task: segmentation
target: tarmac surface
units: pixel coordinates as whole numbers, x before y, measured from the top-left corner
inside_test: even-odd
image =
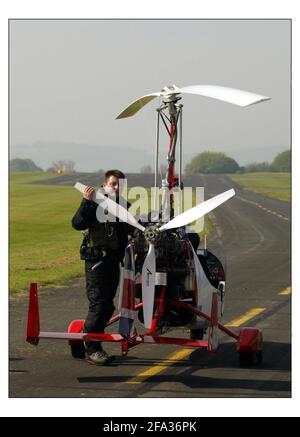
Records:
[[[9,396],[13,398],[237,398],[291,398],[291,313],[289,288],[291,284],[291,216],[289,203],[272,199],[244,190],[236,189],[236,196],[215,210],[211,216],[217,228],[217,237],[212,243],[213,248],[226,252],[227,270],[225,313],[221,321],[224,325],[235,320],[237,326],[232,329],[238,332],[240,326],[254,326],[262,329],[264,340],[262,365],[254,367],[240,367],[234,340],[222,334],[220,351],[215,354],[199,349],[186,349],[179,346],[142,344],[130,350],[126,357],[122,357],[119,343],[107,343],[104,348],[117,359],[109,366],[103,367],[87,365],[83,360],[72,358],[66,340],[41,340],[37,348],[25,342],[28,298],[26,293],[10,298],[10,355]],[[63,287],[41,289],[39,295],[41,331],[66,331],[71,319],[85,319],[87,308],[84,279],[79,279]],[[196,185],[205,187],[205,200],[236,185],[224,175],[206,175],[194,181]],[[177,336],[188,336],[187,328],[179,328],[167,334]],[[117,326],[111,326],[106,332],[117,332]],[[70,185],[78,180],[75,174],[76,180],[68,181]]]

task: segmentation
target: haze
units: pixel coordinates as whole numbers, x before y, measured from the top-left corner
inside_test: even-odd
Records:
[[[291,70],[290,47],[290,20],[10,20],[10,157],[30,158],[45,170],[56,159],[70,159],[75,161],[77,171],[95,171],[100,168],[120,167],[125,171],[139,171],[143,164],[153,165],[154,155],[157,99],[150,103],[131,119],[115,120],[116,116],[135,99],[170,84],[181,86],[200,84],[213,84],[242,89],[271,97],[271,101],[244,108],[198,96],[184,96],[183,129],[184,163],[203,150],[222,151],[236,159],[240,165],[251,162],[271,161],[277,153],[290,147],[290,92]],[[160,161],[164,163],[168,145],[167,136],[162,136]]]

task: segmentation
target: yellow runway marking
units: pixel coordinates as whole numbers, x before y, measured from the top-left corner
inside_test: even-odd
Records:
[[[287,287],[287,288],[280,292],[279,295],[290,295],[291,293],[291,287]]]
[[[131,384],[139,384],[149,378],[155,375],[156,375],[164,370],[168,367],[174,365],[176,362],[181,360],[187,357],[190,353],[194,351],[194,349],[183,349],[178,351],[167,357],[160,363],[155,364],[154,366],[140,373],[132,379],[124,383]]]
[[[266,308],[253,308],[247,312],[242,316],[238,318],[233,320],[225,325],[226,326],[237,327],[248,321],[266,310]]]

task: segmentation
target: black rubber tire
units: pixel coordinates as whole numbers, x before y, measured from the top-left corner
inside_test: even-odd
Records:
[[[192,330],[191,328],[190,333],[190,339],[193,340],[202,340],[204,335],[204,329],[196,329]]]
[[[239,362],[241,367],[253,367],[261,364],[263,359],[262,351],[258,351],[260,352],[252,353],[240,352],[239,355]]]
[[[79,342],[81,343],[75,344],[70,345],[71,350],[71,354],[73,358],[82,359],[86,358],[85,357],[85,348],[83,342]]]

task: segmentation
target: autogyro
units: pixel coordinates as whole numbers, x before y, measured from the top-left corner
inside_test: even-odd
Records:
[[[204,348],[211,352],[217,351],[219,347],[219,335],[220,331],[235,339],[241,364],[256,364],[262,361],[262,331],[257,328],[242,327],[237,334],[219,322],[223,314],[225,298],[225,270],[220,260],[208,250],[198,248],[199,239],[197,235],[188,232],[186,227],[234,196],[235,192],[231,189],[199,204],[183,213],[181,202],[182,180],[182,120],[183,106],[181,99],[183,94],[195,94],[223,101],[243,107],[269,100],[268,97],[236,89],[212,85],[197,85],[180,88],[174,85],[165,87],[160,91],[145,95],[134,101],[119,114],[117,120],[133,116],[144,106],[155,98],[160,98],[160,104],[157,110],[157,139],[155,151],[155,171],[154,184],[155,190],[154,211],[142,222],[136,218],[132,214],[99,191],[95,193],[93,200],[115,217],[133,226],[136,230],[125,251],[125,261],[120,283],[119,310],[109,321],[107,325],[118,324],[118,332],[109,334],[83,333],[84,320],[75,320],[70,323],[67,332],[40,332],[37,284],[31,284],[30,291],[27,330],[27,341],[35,345],[43,338],[68,340],[73,358],[85,358],[84,341],[92,340],[120,342],[122,355],[126,355],[130,349],[142,343],[157,344],[171,344]],[[162,201],[159,207],[158,182],[158,160],[161,122],[163,124],[169,137],[166,175],[162,182]],[[171,329],[183,325],[190,333],[189,338],[173,337],[164,335]],[[176,190],[179,204],[179,214],[174,217],[174,194]],[[177,143],[179,143],[178,176],[175,176],[175,168]],[[83,193],[85,186],[77,181],[74,187]],[[137,319],[144,325],[143,332],[138,332]],[[136,296],[140,297],[140,302],[136,303]]]

